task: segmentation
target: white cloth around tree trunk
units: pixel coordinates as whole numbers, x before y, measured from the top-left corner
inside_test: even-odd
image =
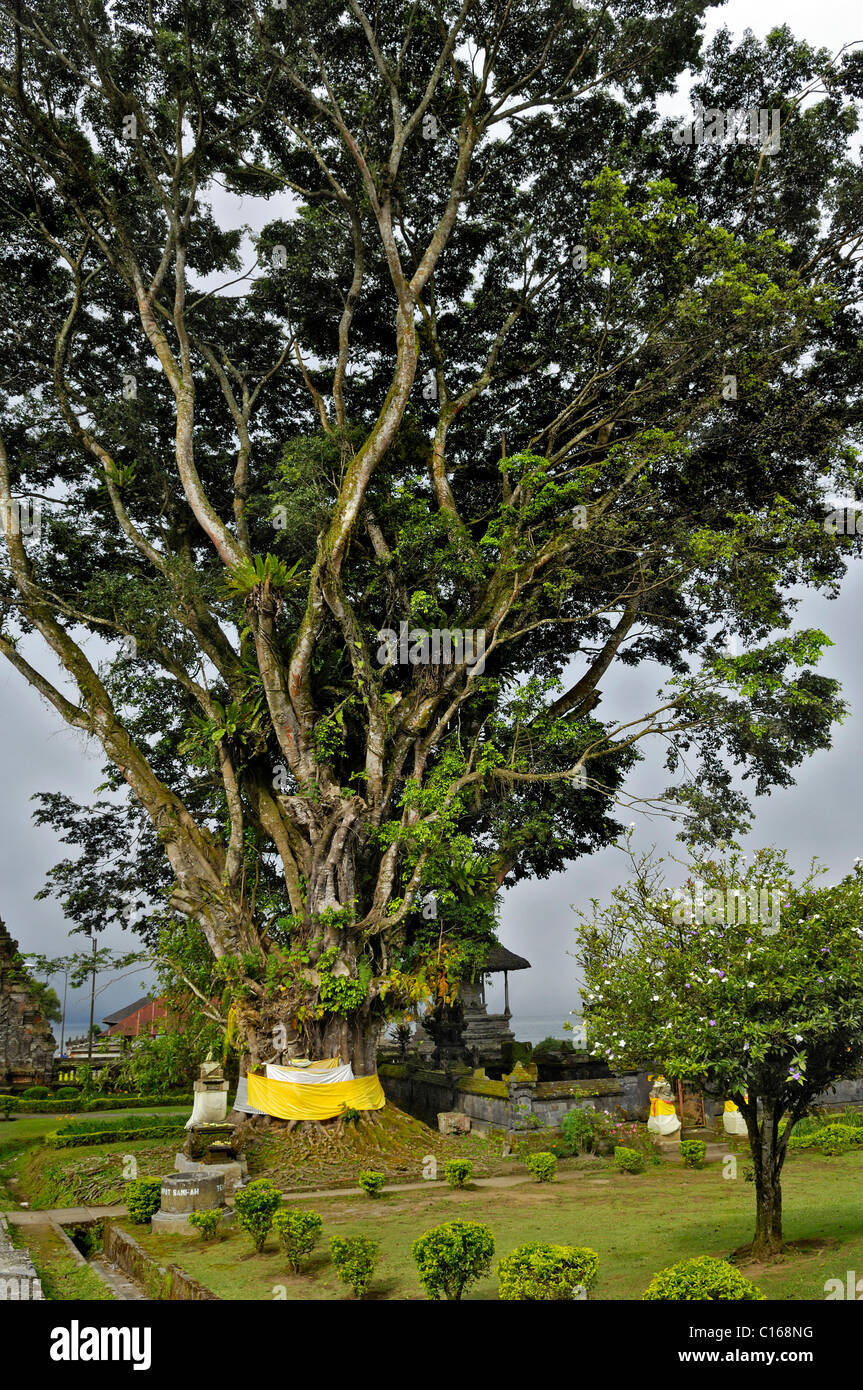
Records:
[[[349,1063],[324,1071],[308,1071],[303,1069],[273,1064],[267,1064],[265,1069],[267,1078],[272,1080],[287,1081],[294,1083],[319,1085],[324,1084],[341,1083],[355,1079],[351,1064]]]

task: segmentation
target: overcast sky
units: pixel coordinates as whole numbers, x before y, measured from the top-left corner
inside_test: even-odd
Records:
[[[104,759],[98,748],[64,725],[5,662],[0,662],[0,786],[0,915],[23,950],[58,954],[71,948],[61,910],[53,900],[33,901],[49,868],[67,853],[49,829],[33,826],[31,797],[38,791],[60,790],[83,802],[93,795]],[[832,603],[819,595],[803,594],[796,625],[822,628],[835,643],[818,669],[841,680],[851,717],[835,731],[833,747],[809,759],[800,769],[795,786],[756,800],[753,831],[743,842],[746,851],[771,843],[787,849],[793,864],[802,869],[817,854],[837,878],[845,873],[861,849],[861,779],[857,777],[855,724],[863,697],[863,662],[858,635],[863,594],[863,565],[851,567],[840,598]],[[626,874],[621,851],[610,849],[579,862],[545,882],[523,884],[505,894],[501,923],[502,942],[531,961],[533,967],[510,978],[510,996],[517,1026],[518,1015],[561,1020],[579,1003],[572,950],[574,919],[571,904],[586,905],[592,896],[603,898]],[[836,50],[845,43],[863,40],[863,17],[855,19],[847,0],[822,0],[817,6],[797,0],[733,0],[708,16],[708,38],[724,23],[740,36],[748,26],[761,38],[774,26],[787,23],[798,36]],[[661,669],[646,664],[636,670],[613,668],[602,685],[602,717],[629,718],[648,708],[662,680]],[[621,818],[635,822],[634,848],[679,852],[672,825],[636,811]],[[662,767],[661,748],[645,744],[646,757],[626,788],[633,795],[655,795],[669,780]],[[108,986],[97,998],[97,1020],[145,992],[146,976],[142,973]],[[105,933],[100,944],[128,948],[135,943],[120,930]],[[86,1020],[87,1003],[81,994],[70,1011],[75,1026]],[[259,211],[246,200],[239,219],[260,226]],[[489,1007],[502,1006],[502,987],[489,992]],[[81,937],[72,939],[73,950],[87,945]]]

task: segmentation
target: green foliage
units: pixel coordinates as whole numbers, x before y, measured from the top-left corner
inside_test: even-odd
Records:
[[[469,1159],[457,1159],[447,1161],[444,1172],[447,1183],[451,1188],[463,1188],[469,1183],[473,1176],[473,1164]]]
[[[180,1105],[192,1105],[192,1097],[186,1092],[161,1095],[110,1095],[96,1094],[88,1098],[76,1097],[72,1106],[69,1099],[58,1099],[56,1095],[47,1101],[24,1101],[17,1098],[21,1109],[31,1114],[51,1114],[66,1115],[72,1107],[76,1112],[89,1113],[97,1113],[128,1109],[151,1108],[155,1106]]]
[[[630,1147],[624,1146],[616,1146],[614,1150],[614,1160],[616,1168],[624,1173],[639,1174],[645,1172],[646,1162],[644,1154]]]
[[[585,967],[585,1015],[592,1049],[618,1067],[636,1067],[652,1059],[669,1074],[703,1081],[711,1091],[734,1096],[748,1093],[771,1098],[779,1112],[802,1113],[809,1101],[842,1076],[852,1075],[863,1061],[863,1034],[856,1026],[863,1013],[863,945],[854,928],[863,915],[863,865],[832,888],[815,888],[814,872],[798,887],[783,855],[764,849],[747,862],[735,851],[720,859],[695,858],[687,884],[673,895],[658,864],[648,857],[635,863],[630,883],[614,892],[611,904],[579,929],[580,956]],[[780,921],[727,921],[729,897],[739,890],[781,896]],[[686,914],[696,892],[704,903],[702,922],[687,920]],[[656,991],[657,971],[662,974],[663,990]]]
[[[543,1151],[526,1155],[524,1161],[535,1182],[550,1182],[555,1179],[557,1168],[557,1158],[553,1153]]]
[[[566,1113],[562,1118],[561,1127],[565,1142],[573,1153],[582,1154],[598,1152],[604,1129],[603,1117],[589,1107],[578,1107]]]
[[[380,1245],[370,1238],[361,1236],[343,1237],[335,1236],[330,1239],[330,1252],[338,1277],[350,1286],[356,1298],[361,1299],[365,1294],[380,1256]]]
[[[574,1044],[568,1039],[562,1040],[551,1037],[547,1037],[534,1046],[532,1053],[533,1060],[539,1061],[560,1054],[571,1054],[575,1052]]]
[[[684,1166],[693,1169],[702,1169],[705,1165],[707,1147],[706,1142],[699,1140],[681,1140],[679,1147]]]
[[[460,1300],[465,1289],[488,1273],[494,1254],[494,1242],[491,1230],[480,1223],[455,1220],[429,1229],[412,1244],[412,1253],[417,1265],[420,1282],[430,1299]]]
[[[70,1085],[59,1087],[54,1093],[55,1100],[77,1099],[80,1094],[78,1087]]]
[[[204,1242],[209,1241],[215,1238],[223,1216],[222,1208],[209,1209],[191,1212],[188,1218],[188,1224],[199,1230]]]
[[[256,1252],[261,1254],[273,1224],[274,1215],[281,1205],[281,1192],[268,1178],[260,1178],[252,1181],[236,1191],[234,1205],[240,1227],[251,1237]]]
[[[313,1250],[321,1235],[324,1219],[316,1212],[306,1209],[281,1208],[273,1216],[273,1226],[290,1268],[295,1273],[300,1271],[303,1261]]]
[[[161,1177],[141,1177],[127,1183],[124,1190],[124,1199],[130,1220],[135,1224],[147,1224],[160,1207],[161,1193]]]
[[[599,1254],[587,1247],[575,1247],[535,1242],[520,1245],[498,1264],[499,1296],[501,1300],[520,1301],[572,1300],[583,1292],[585,1296],[596,1277],[599,1264]]]
[[[51,1088],[41,1085],[34,1085],[25,1089],[21,1094],[24,1100],[48,1099],[51,1095]]]
[[[826,745],[841,708],[835,681],[812,672],[824,638],[788,632],[801,584],[833,591],[848,551],[819,525],[821,494],[860,472],[851,449],[862,351],[855,263],[838,255],[862,183],[852,137],[859,80],[854,54],[833,65],[785,29],[700,53],[703,0],[591,6],[502,6],[489,44],[480,7],[470,10],[451,54],[431,8],[379,7],[370,45],[357,12],[301,5],[275,45],[267,22],[238,29],[233,12],[193,5],[154,14],[145,63],[137,6],[50,8],[39,24],[10,7],[15,75],[3,98],[4,290],[2,431],[16,495],[63,496],[25,570],[4,568],[2,656],[42,626],[44,595],[61,596],[68,670],[82,687],[62,712],[97,699],[84,651],[93,634],[133,634],[138,649],[103,672],[112,710],[106,787],[118,807],[84,807],[48,795],[43,814],[77,851],[51,878],[71,921],[97,933],[138,878],[152,902],[175,885],[166,856],[212,855],[227,925],[218,945],[241,962],[223,993],[193,982],[226,1013],[259,982],[250,939],[269,954],[279,922],[293,916],[292,949],[317,932],[312,905],[349,862],[358,897],[346,929],[358,974],[268,986],[254,1007],[264,1034],[275,1016],[372,1026],[445,978],[450,992],[487,943],[498,885],[552,872],[614,840],[617,791],[650,733],[691,781],[676,789],[688,834],[712,839],[746,825],[747,803],[728,784],[729,766],[759,793],[786,783],[804,755]],[[717,160],[674,155],[657,97],[695,70],[707,91],[814,94],[787,123],[788,158],[766,159],[739,145]],[[440,627],[493,622],[494,644],[485,673],[376,661],[375,633],[401,619]],[[606,658],[670,670],[661,716],[618,730],[590,677],[568,688],[574,659],[609,683]],[[253,286],[240,297],[190,287],[234,283],[243,272],[237,217],[207,196],[214,177],[236,197],[302,189],[290,214],[261,229]],[[387,102],[380,103],[380,54],[396,56],[394,110],[407,110],[424,91],[447,135],[436,147],[409,121],[394,176]],[[160,300],[143,328],[127,248],[152,247],[165,218],[173,229],[155,290],[177,288],[173,327]],[[399,276],[432,267],[441,307],[412,329],[381,309]],[[727,662],[705,647],[719,620],[739,626],[752,651]],[[118,158],[119,93],[140,119],[139,144]],[[407,894],[441,887],[441,921],[429,930]],[[107,364],[120,359],[138,374],[135,399],[121,398]],[[504,139],[492,93],[506,93],[519,138]],[[726,409],[719,393],[726,364],[740,377],[740,400]],[[290,767],[273,817],[273,763],[283,752]],[[385,232],[394,215],[404,221],[399,270]],[[487,70],[475,104],[470,53],[479,44]],[[59,373],[54,328],[75,307]],[[209,890],[181,899],[192,918],[210,912]],[[186,377],[184,311],[196,364],[194,393]],[[145,152],[184,177],[159,185]],[[421,384],[433,368],[448,390],[433,402]],[[461,151],[460,187],[453,192],[448,149]],[[314,867],[307,882],[284,884],[296,862]],[[662,149],[680,186],[654,175]],[[434,952],[453,947],[436,978]],[[591,786],[572,775],[583,755]]]
[[[370,1198],[379,1198],[387,1177],[383,1172],[371,1170],[361,1172],[358,1176],[358,1185]]]
[[[98,1119],[70,1121],[52,1133],[46,1135],[43,1142],[50,1148],[62,1149],[149,1138],[162,1138],[183,1133],[184,1123],[181,1117],[170,1119],[157,1116],[126,1116],[114,1120]]]
[[[226,580],[226,587],[231,593],[246,599],[255,589],[267,583],[275,590],[287,590],[300,582],[297,576],[299,561],[289,567],[276,556],[269,554],[265,556],[256,555],[251,559],[234,566]]]
[[[124,1059],[117,1078],[116,1085],[138,1094],[158,1093],[183,1087],[190,1089],[198,1076],[199,1068],[213,1044],[219,1040],[210,1033],[190,1026],[176,1031],[162,1032],[137,1039]]]
[[[18,1112],[23,1108],[20,1099],[11,1095],[5,1094],[0,1094],[0,1115],[7,1120]]]
[[[743,1276],[727,1261],[706,1256],[701,1256],[675,1264],[655,1274],[642,1297],[646,1300],[703,1300],[764,1301],[766,1297],[753,1282]]]
[[[732,848],[720,854],[695,856],[679,889],[668,886],[661,859],[631,857],[632,873],[605,908],[595,904],[591,919],[583,915],[578,933],[585,1017],[591,1049],[617,1070],[653,1064],[672,1077],[686,1077],[709,1093],[759,1101],[758,1130],[749,1140],[763,1215],[769,1193],[781,1200],[780,1178],[786,1150],[778,1135],[781,1116],[804,1116],[816,1097],[841,1078],[857,1075],[863,1059],[863,943],[857,929],[863,917],[863,864],[831,887],[817,887],[818,865],[799,882],[781,852],[761,849],[748,860]],[[763,1223],[756,1231],[756,1243],[781,1240],[781,1230],[765,1238]]]
[[[844,1153],[850,1149],[863,1145],[863,1127],[842,1123],[821,1124],[814,1132],[803,1135],[792,1134],[788,1142],[789,1149],[804,1150],[813,1149],[827,1156],[833,1156]]]

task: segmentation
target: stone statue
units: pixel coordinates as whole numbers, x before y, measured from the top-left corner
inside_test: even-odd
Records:
[[[664,1077],[660,1075],[654,1078],[654,1083],[650,1092],[650,1113],[647,1125],[649,1131],[665,1139],[674,1139],[679,1138],[681,1123],[676,1113],[672,1089]]]

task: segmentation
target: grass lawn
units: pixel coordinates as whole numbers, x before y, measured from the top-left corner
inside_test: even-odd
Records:
[[[530,1239],[591,1247],[600,1254],[599,1276],[590,1296],[601,1300],[639,1300],[654,1271],[680,1260],[703,1254],[724,1256],[751,1239],[754,1222],[754,1189],[741,1178],[725,1181],[721,1161],[694,1172],[670,1161],[637,1176],[621,1174],[605,1163],[582,1171],[561,1163],[556,1183],[458,1191],[440,1187],[371,1199],[359,1195],[315,1201],[313,1206],[324,1218],[324,1236],[302,1276],[290,1276],[273,1236],[261,1256],[253,1254],[250,1240],[236,1229],[217,1242],[203,1243],[198,1235],[153,1235],[147,1227],[126,1227],[162,1263],[175,1262],[226,1300],[329,1300],[352,1296],[336,1277],[327,1253],[331,1234],[368,1234],[380,1242],[382,1257],[368,1295],[372,1299],[424,1299],[409,1249],[416,1236],[432,1226],[457,1217],[485,1222],[493,1230],[497,1258]],[[805,1152],[788,1157],[783,1182],[786,1240],[812,1242],[804,1253],[790,1254],[771,1266],[739,1266],[773,1300],[823,1300],[825,1280],[844,1277],[848,1269],[863,1270],[863,1154],[853,1152],[831,1159]],[[495,1275],[470,1289],[468,1299],[487,1301],[497,1298]],[[288,1199],[308,1208],[308,1199]]]

